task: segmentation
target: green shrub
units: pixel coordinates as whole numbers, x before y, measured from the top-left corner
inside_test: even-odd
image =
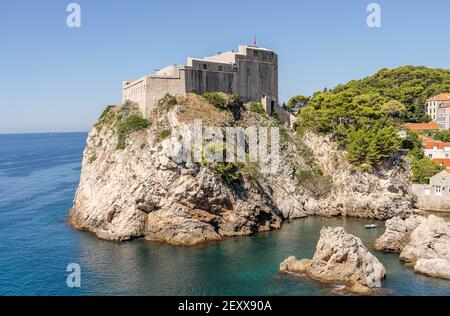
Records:
[[[118,142],[116,148],[120,150],[124,149],[126,140],[132,132],[147,128],[149,125],[149,121],[141,116],[137,114],[131,114],[126,118],[121,121],[118,125],[117,131],[118,137]]]
[[[166,94],[163,98],[158,101],[158,107],[161,108],[169,109],[170,108],[177,104],[177,101],[175,96],[168,94]]]
[[[259,179],[260,179],[261,175],[259,171],[259,166],[257,162],[243,162],[245,163],[240,163],[235,165],[239,168],[239,171],[241,175],[252,183],[258,183]]]
[[[333,188],[333,182],[331,177],[323,175],[321,171],[315,170],[300,170],[296,172],[296,176],[299,187],[300,186],[307,190],[308,192],[316,198],[322,198],[328,196],[332,192]]]
[[[91,163],[95,162],[97,158],[96,155],[94,155],[90,157],[89,162]]]
[[[218,176],[228,185],[232,185],[239,182],[241,177],[241,173],[237,164],[233,163],[228,163],[224,162],[226,163],[216,163],[212,165],[212,169],[214,173]]]
[[[429,158],[426,157],[421,159],[413,159],[412,164],[412,170],[413,174],[412,181],[415,183],[424,184],[428,184],[430,178],[443,170],[445,168],[438,164]]]
[[[218,93],[214,92],[206,92],[202,94],[202,97],[211,104],[220,110],[225,110],[227,107],[227,100],[223,96]]]
[[[420,139],[417,135],[416,133],[409,131],[406,138],[402,140],[402,142],[401,147],[406,150],[407,150],[409,156],[414,159],[421,159],[424,157],[424,153],[421,140]]]
[[[250,101],[250,111],[266,116],[267,116],[267,114],[264,110],[263,106],[260,102],[256,102],[252,101],[251,103]]]
[[[433,132],[433,137],[436,141],[437,140],[445,142],[450,142],[450,130],[441,130],[434,133]]]
[[[105,108],[98,120],[94,126],[95,126],[97,130],[100,130],[103,126],[108,125],[108,126],[113,125],[119,121],[120,121],[121,117],[121,113],[119,111],[115,111],[116,106],[110,105]]]
[[[166,129],[164,130],[162,130],[160,134],[160,139],[163,140],[171,136],[171,131]]]

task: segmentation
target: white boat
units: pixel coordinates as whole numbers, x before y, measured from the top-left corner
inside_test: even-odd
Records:
[[[363,226],[367,229],[372,229],[378,227],[378,225],[374,224],[367,224],[369,225],[365,225]]]

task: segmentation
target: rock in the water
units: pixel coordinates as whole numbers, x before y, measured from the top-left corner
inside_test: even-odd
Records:
[[[297,260],[295,256],[291,256],[284,260],[280,265],[280,272],[307,272],[311,265],[311,260],[309,259],[305,259]]]
[[[386,228],[384,234],[377,239],[374,244],[374,248],[378,251],[393,252],[401,252],[405,246],[409,243],[411,234],[414,230],[425,218],[414,215],[404,220],[399,217],[395,217],[386,221],[385,226]]]
[[[446,222],[441,218],[433,215],[429,215],[428,219],[423,220],[411,234],[410,241],[404,248],[400,255],[400,259],[406,263],[414,266],[419,259],[441,259],[450,260],[450,228]]]
[[[417,272],[428,276],[450,280],[450,260],[442,259],[418,259],[413,269]]]
[[[360,239],[346,232],[341,226],[336,228],[323,228],[316,249],[315,255],[311,261],[297,260],[293,256],[286,259],[280,266],[280,271],[285,272],[296,272],[296,269],[301,272],[305,272],[313,278],[320,281],[337,283],[347,285],[354,292],[360,294],[368,294],[371,288],[380,287],[383,279],[385,278],[386,270],[376,257],[372,255],[362,243]]]

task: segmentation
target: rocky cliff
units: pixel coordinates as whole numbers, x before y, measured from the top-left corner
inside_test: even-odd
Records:
[[[92,232],[102,239],[120,241],[143,237],[175,244],[190,245],[210,240],[219,240],[227,236],[249,235],[257,232],[280,228],[283,220],[313,215],[343,215],[384,219],[395,215],[404,216],[412,208],[413,199],[408,190],[409,172],[398,160],[384,170],[373,173],[365,173],[351,168],[346,161],[344,155],[329,139],[308,132],[300,137],[284,130],[276,119],[269,117],[250,104],[244,106],[232,98],[227,99],[226,109],[217,108],[198,95],[191,94],[184,98],[165,97],[152,113],[148,124],[140,124],[136,107],[131,105],[108,107],[89,134],[83,158],[81,177],[72,208],[69,215],[69,221],[74,227]],[[181,141],[193,136],[188,132],[175,134],[173,131],[181,126],[188,126],[196,119],[202,120],[204,126],[228,127],[281,126],[280,164],[277,172],[273,174],[262,174],[254,164],[237,164],[227,165],[177,161],[172,158],[173,148],[178,148]]]

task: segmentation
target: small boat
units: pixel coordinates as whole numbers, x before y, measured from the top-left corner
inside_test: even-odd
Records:
[[[376,228],[379,226],[375,224],[367,224],[369,225],[365,225],[363,226],[367,229],[371,229]]]

